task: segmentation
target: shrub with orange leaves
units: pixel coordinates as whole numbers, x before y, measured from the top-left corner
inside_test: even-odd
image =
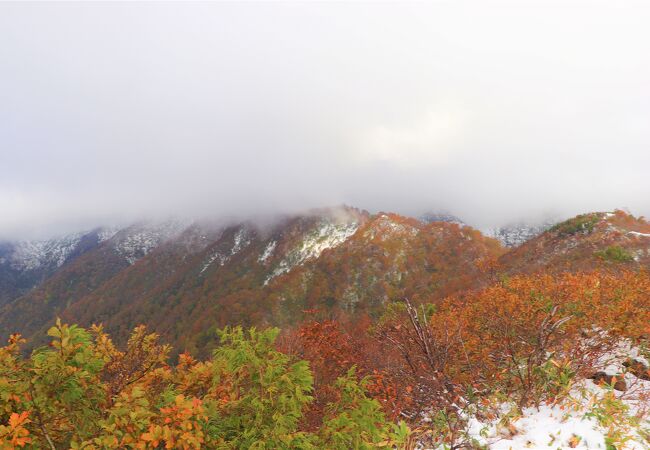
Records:
[[[435,381],[446,380],[445,392],[448,397],[460,386],[470,386],[474,391],[483,392],[499,391],[517,399],[522,406],[542,401],[549,394],[544,371],[550,361],[555,361],[558,367],[577,375],[589,375],[597,359],[612,348],[622,338],[647,341],[650,329],[650,278],[646,272],[623,271],[618,273],[604,272],[549,274],[539,274],[509,278],[486,288],[448,299],[430,309],[424,320],[411,312],[394,315],[380,327],[379,337],[403,354],[402,373],[411,373],[414,379],[425,380],[430,377],[429,390]],[[440,400],[433,407],[444,407],[444,401]]]
[[[28,418],[30,413],[26,411],[21,413],[11,413],[9,417],[7,425],[0,425],[0,448],[5,449],[21,448],[28,444],[32,441],[29,435],[29,430],[25,427],[32,421]]]
[[[383,357],[392,361],[387,374],[404,397],[413,392],[410,403],[401,402],[401,414],[412,419],[412,424],[418,426],[422,442],[429,438],[431,446],[448,445],[465,445],[467,409],[474,415],[491,416],[488,398],[505,396],[518,402],[521,407],[555,401],[568,393],[575,377],[593,375],[597,361],[625,338],[644,347],[650,336],[650,278],[645,271],[601,272],[522,275],[502,280],[488,287],[456,296],[434,304],[414,306],[408,300],[390,306],[374,329],[375,335],[384,345]],[[430,420],[420,422],[424,416]]]
[[[168,407],[160,409],[160,414],[161,424],[152,423],[149,427],[148,432],[144,433],[140,436],[141,440],[150,444],[152,447],[157,448],[161,442],[165,442],[165,448],[193,448],[200,449],[205,442],[205,433],[204,429],[208,418],[205,413],[201,400],[197,398],[186,399],[184,395],[180,394],[174,398],[174,404]]]
[[[646,272],[624,272],[616,274],[604,272],[587,273],[552,275],[546,274],[514,277],[464,298],[450,300],[441,308],[442,320],[458,322],[462,328],[462,346],[455,348],[457,362],[465,361],[456,371],[472,374],[473,378],[487,385],[495,385],[517,395],[522,405],[540,401],[539,368],[550,360],[569,361],[573,372],[584,375],[592,371],[594,362],[617,343],[619,338],[646,339],[650,317],[650,279]]]
[[[365,377],[368,394],[380,403],[385,411],[392,419],[396,419],[402,409],[400,403],[404,391],[399,389],[400,383],[391,377],[385,366],[390,360],[382,351],[381,344],[371,332],[372,322],[367,316],[359,316],[354,321],[344,318],[337,320],[310,320],[284,334],[279,347],[282,351],[309,362],[314,378],[314,400],[310,405],[304,416],[303,425],[306,429],[315,429],[322,425],[328,403],[336,401],[337,395],[336,381],[341,377],[346,375],[351,368],[355,368],[355,375],[360,379]],[[317,317],[319,312],[314,310],[310,315]]]

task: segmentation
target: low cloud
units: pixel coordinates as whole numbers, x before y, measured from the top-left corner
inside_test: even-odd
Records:
[[[206,3],[0,4],[0,237],[9,238],[158,216],[247,216],[348,203],[371,211],[390,210],[410,215],[445,209],[480,227],[519,219],[627,207],[637,214],[650,215],[650,102],[649,8],[632,2],[600,3],[570,2],[442,2],[430,4],[263,3],[259,4]]]

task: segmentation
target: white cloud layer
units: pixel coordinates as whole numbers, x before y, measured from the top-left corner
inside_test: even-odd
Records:
[[[638,2],[454,2],[420,3],[0,3],[0,238],[61,230],[152,215],[245,215],[346,203],[373,210],[391,210],[408,214],[445,208],[478,225],[489,225],[547,212],[566,214],[628,206],[634,213],[650,215],[650,29],[650,5]]]

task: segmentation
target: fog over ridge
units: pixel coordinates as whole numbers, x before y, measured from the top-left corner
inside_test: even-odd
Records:
[[[56,3],[38,4],[0,3],[0,239],[8,239],[131,221],[147,217],[255,216],[346,204],[372,211],[392,211],[408,215],[443,209],[480,228],[512,221],[626,207],[634,213],[650,216],[650,38],[650,7],[640,2],[458,2],[428,3]]]

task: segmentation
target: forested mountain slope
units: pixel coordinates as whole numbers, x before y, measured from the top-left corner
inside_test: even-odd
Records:
[[[482,264],[499,256],[504,250],[497,242],[468,227],[442,222],[425,223],[393,214],[381,213],[373,216],[352,208],[337,208],[283,219],[270,226],[260,227],[252,223],[242,223],[225,226],[207,223],[195,223],[183,228],[173,227],[149,247],[135,251],[125,243],[147,241],[133,238],[135,230],[124,230],[62,269],[40,286],[0,310],[0,328],[6,334],[17,330],[27,336],[43,331],[58,315],[67,321],[88,325],[99,321],[118,339],[124,339],[135,324],[146,323],[178,348],[200,352],[214,339],[213,328],[234,323],[248,325],[291,324],[303,317],[305,310],[319,309],[329,314],[365,312],[376,314],[386,302],[408,296],[416,301],[444,296],[480,283]]]
[[[175,235],[179,227],[178,222],[167,222],[159,225],[138,224],[121,230],[113,229],[102,229],[85,234],[78,238],[72,235],[57,241],[50,240],[50,248],[62,248],[60,242],[75,242],[74,247],[65,251],[61,250],[47,253],[41,252],[28,260],[40,262],[31,264],[32,269],[24,269],[19,273],[25,278],[40,274],[41,280],[31,278],[32,284],[24,288],[24,295],[9,297],[0,310],[0,326],[3,336],[18,331],[27,335],[42,326],[45,322],[49,322],[66,307],[96,289],[104,282],[131,265],[169,237]],[[52,261],[50,254],[60,255],[65,254],[67,258]]]
[[[390,213],[370,214],[353,208],[341,207],[282,218],[264,226],[252,222],[230,223],[169,221],[161,224],[139,224],[115,232],[100,241],[95,232],[95,242],[56,269],[48,279],[0,308],[0,329],[5,337],[16,331],[26,336],[43,335],[56,317],[86,326],[100,322],[121,343],[136,324],[145,323],[178,349],[201,354],[214,344],[216,328],[230,324],[291,326],[316,310],[323,317],[349,316],[361,313],[377,317],[388,303],[406,298],[415,303],[429,302],[491,283],[495,276],[522,273],[576,271],[598,268],[634,268],[650,266],[650,223],[622,212],[585,214],[558,224],[535,238],[509,250],[470,227],[445,221],[424,222]]]
[[[467,447],[514,448],[560,443],[560,448],[606,448],[603,444],[631,443],[629,448],[644,448],[650,390],[648,342],[650,309],[650,223],[621,211],[584,214],[555,225],[537,237],[511,249],[467,226],[446,221],[426,222],[389,213],[370,214],[353,208],[341,207],[281,218],[270,223],[178,222],[140,224],[120,230],[60,266],[51,277],[0,309],[0,329],[6,335],[20,331],[27,339],[27,345],[15,334],[1,351],[6,377],[22,376],[22,383],[8,383],[10,411],[36,411],[41,404],[69,399],[66,391],[43,394],[42,401],[19,393],[40,381],[39,370],[65,372],[80,361],[90,361],[87,386],[101,386],[97,394],[109,403],[66,406],[77,414],[94,414],[110,422],[129,395],[155,395],[161,383],[180,395],[172,398],[176,405],[210,405],[210,413],[238,419],[243,413],[229,410],[228,404],[204,392],[241,392],[231,382],[232,368],[250,357],[256,368],[268,359],[306,366],[304,385],[313,395],[296,409],[293,430],[307,431],[316,443],[334,409],[352,388],[385,427],[379,444],[393,448],[385,438],[409,437],[411,448]],[[26,417],[16,414],[9,424],[25,436],[48,440]],[[170,406],[147,412],[145,423],[167,420]],[[199,441],[221,435],[213,428],[183,436]],[[155,426],[127,438],[144,442],[158,435]],[[394,422],[404,418],[412,430],[401,423],[392,435],[384,418]],[[112,427],[99,440],[117,446]],[[248,367],[236,377],[250,387]],[[53,338],[24,361],[20,357]],[[88,328],[55,324],[56,318]],[[56,405],[49,420],[59,423]],[[275,372],[269,382],[287,379]],[[65,433],[55,435],[60,442],[71,438]],[[156,403],[171,405],[169,397]],[[200,420],[191,428],[201,430]]]
[[[11,301],[32,289],[53,275],[64,266],[72,262],[85,253],[95,248],[111,236],[112,231],[108,229],[98,229],[87,232],[75,233],[56,238],[35,240],[23,240],[15,242],[0,242],[0,306]]]
[[[540,271],[568,271],[587,270],[597,268],[634,268],[643,267],[650,268],[650,224],[642,217],[635,217],[625,212],[619,210],[612,212],[599,212],[580,215],[555,225],[537,237],[526,242],[503,255],[499,261],[505,271],[509,273],[530,273]]]

